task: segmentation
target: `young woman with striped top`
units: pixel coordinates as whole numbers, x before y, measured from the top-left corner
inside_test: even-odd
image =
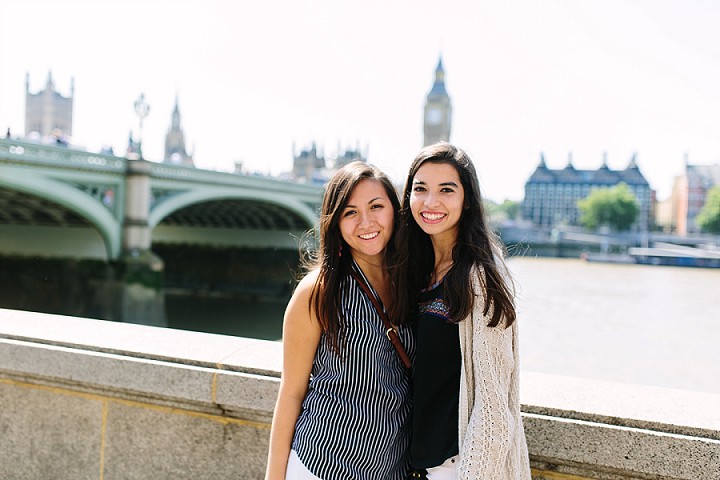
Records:
[[[297,479],[315,479],[404,480],[409,470],[409,426],[410,404],[409,379],[397,353],[388,339],[381,318],[351,272],[355,271],[385,308],[393,304],[386,259],[392,252],[387,248],[394,233],[399,202],[391,182],[382,172],[362,162],[353,162],[339,170],[328,183],[323,199],[319,230],[319,248],[315,267],[300,281],[286,309],[283,331],[283,372],[272,425],[266,480]],[[407,352],[411,355],[414,347],[409,326],[399,325],[397,329]]]
[[[397,288],[394,315],[400,318],[414,318],[416,349],[413,377],[413,412],[411,458],[414,471],[411,478],[438,480],[530,480],[529,460],[520,412],[517,326],[513,287],[504,263],[501,245],[488,226],[475,168],[466,153],[449,143],[437,143],[422,150],[412,163],[405,187],[397,236]]]

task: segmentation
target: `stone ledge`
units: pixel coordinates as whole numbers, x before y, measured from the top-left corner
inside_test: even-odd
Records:
[[[633,384],[626,384],[593,379],[562,376],[523,371],[521,375],[521,399],[523,412],[555,417],[581,420],[609,425],[637,428],[673,434],[694,436],[720,440],[720,417],[718,410],[720,395],[709,393]]]
[[[74,374],[85,381],[108,386],[113,378],[123,387],[153,394],[161,390],[189,400],[205,402],[213,399],[229,410],[246,408],[250,405],[257,405],[257,400],[239,400],[236,405],[231,399],[242,397],[244,379],[256,375],[275,378],[271,391],[263,392],[260,402],[268,402],[266,396],[274,396],[282,364],[282,343],[277,342],[132,324],[13,310],[0,309],[0,341],[9,342],[0,367],[6,370],[10,365],[9,351],[22,347],[29,350],[12,358],[25,362],[21,368],[40,376],[65,377],[72,383]],[[521,376],[521,400],[523,411],[529,413],[720,440],[720,416],[716,412],[720,395],[714,394],[522,371]],[[143,372],[167,386],[143,385]],[[75,353],[79,354],[71,370],[63,368],[62,362],[71,360]],[[129,374],[114,372],[119,362],[126,362]],[[33,356],[37,356],[36,365],[31,367]],[[108,372],[92,371],[95,367]],[[246,377],[234,373],[251,375]]]
[[[719,478],[706,476],[714,470],[720,477],[720,441],[715,440],[591,422],[526,413],[523,418],[531,456],[534,461],[584,466],[582,469],[610,475],[622,475],[626,478],[661,478],[686,479]]]
[[[268,411],[272,412],[279,383],[277,378],[253,374],[112,354],[0,338],[0,370],[7,375],[27,379],[35,379],[46,384],[56,384],[91,392],[110,392],[121,397],[151,399],[158,403],[177,405],[192,404],[199,409],[243,412],[245,417],[251,412],[256,412],[252,416],[260,420],[268,420]]]
[[[276,342],[82,318],[0,309],[0,370],[15,378],[31,379],[44,384],[57,384],[87,392],[110,392],[124,398],[144,398],[163,404],[182,406],[192,403],[194,408],[215,413],[221,412],[266,421],[271,418],[278,387],[282,357],[282,343]]]
[[[282,343],[238,337],[100,320],[5,309],[0,309],[0,338],[19,340],[35,343],[126,356],[141,359],[164,361],[179,364],[279,377],[282,364]]]
[[[268,428],[278,390],[282,356],[282,343],[96,320],[0,309],[0,379],[10,379],[1,385],[9,398],[55,397],[59,403],[68,403],[52,387],[57,386],[88,394],[89,403],[106,402],[111,416],[124,405],[108,398],[126,399],[158,405],[187,408],[188,416],[157,416],[159,431],[177,424],[187,425],[195,417],[191,412],[208,413],[237,422],[244,441],[251,441],[255,457],[266,455]],[[717,413],[720,395],[559,376],[523,371],[521,375],[521,402],[532,465],[537,479],[580,479],[589,478],[609,480],[649,479],[720,479],[720,449],[720,417]],[[77,412],[66,411],[59,417],[45,417],[47,448],[55,448],[54,442],[65,444],[54,428],[63,432],[62,421],[72,422]],[[24,404],[7,405],[6,426],[18,435],[18,456],[24,450],[19,439],[27,437],[26,423],[15,425],[13,418],[27,409]],[[11,379],[50,387],[36,392],[18,387]],[[256,471],[262,473],[264,458],[238,458],[237,462],[250,462]],[[198,441],[220,442],[226,449],[229,442],[215,437]],[[241,426],[247,420],[260,423],[254,426]],[[141,413],[148,414],[154,409],[143,408]],[[131,425],[141,431],[144,425]]]

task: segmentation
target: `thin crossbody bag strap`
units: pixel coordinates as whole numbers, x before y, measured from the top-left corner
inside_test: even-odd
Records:
[[[386,335],[399,355],[400,359],[407,370],[411,368],[412,364],[403,346],[398,334],[396,327],[392,324],[387,315],[380,305],[377,299],[363,278],[355,270],[350,270],[350,272],[367,296],[372,302],[386,329]]]

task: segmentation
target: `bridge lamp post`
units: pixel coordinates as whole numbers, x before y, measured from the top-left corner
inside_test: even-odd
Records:
[[[148,115],[150,110],[150,106],[145,100],[144,93],[140,93],[139,97],[134,103],[134,110],[138,118],[139,123],[138,138],[138,153],[139,159],[143,159],[142,148],[142,133],[143,121]]]
[[[130,161],[126,162],[125,183],[125,209],[123,223],[123,254],[121,258],[121,320],[138,322],[149,325],[168,326],[164,308],[164,292],[162,288],[164,265],[161,259],[152,252],[152,234],[149,221],[151,190],[151,162],[144,161],[142,151],[142,131],[143,121],[151,110],[142,92],[134,104],[134,109],[139,121],[137,156],[138,161]]]

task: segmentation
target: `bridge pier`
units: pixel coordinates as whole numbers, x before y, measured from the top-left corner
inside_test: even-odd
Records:
[[[151,163],[140,159],[127,161],[125,176],[125,213],[123,221],[123,235],[122,254],[119,260],[121,272],[120,279],[122,286],[120,320],[148,325],[167,326],[167,320],[165,314],[163,284],[164,262],[151,251],[151,231],[149,223],[151,192]]]

